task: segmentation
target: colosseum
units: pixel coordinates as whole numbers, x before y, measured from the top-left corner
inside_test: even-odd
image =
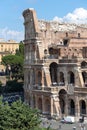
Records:
[[[24,41],[25,51],[24,72],[24,88],[25,102],[31,106],[32,108],[36,108],[40,110],[40,111],[43,115],[52,117],[53,118],[60,118],[68,115],[76,117],[76,119],[80,117],[82,115],[86,116],[87,114],[87,25],[79,25],[67,23],[63,23],[52,21],[38,20],[35,9],[26,9],[23,13],[24,20],[25,36]]]

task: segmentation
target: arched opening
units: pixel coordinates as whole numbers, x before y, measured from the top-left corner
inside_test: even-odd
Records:
[[[85,72],[82,72],[83,81],[86,88],[87,86],[87,72],[83,71]]]
[[[60,72],[60,83],[58,84],[63,85],[65,84],[64,77],[64,73],[62,72]]]
[[[81,64],[81,68],[86,68],[87,66],[87,64],[84,60]]]
[[[81,100],[80,103],[80,112],[81,116],[82,114],[86,114],[86,104],[84,100]]]
[[[59,94],[59,98],[60,108],[61,114],[65,114],[65,110],[66,102],[66,98],[67,94],[65,90],[63,89],[61,90],[60,90]]]
[[[42,82],[42,74],[39,70],[38,75],[38,85],[42,86],[40,85],[42,85],[41,80]]]
[[[63,114],[65,113],[65,103],[64,99],[61,98],[60,101],[60,106],[62,115]]]
[[[68,32],[66,32],[66,37],[68,37]]]
[[[75,84],[75,77],[73,72],[71,71],[69,71],[68,74],[68,83],[71,84]]]
[[[42,113],[42,99],[40,97],[38,100],[38,108]]]
[[[50,114],[50,108],[51,108],[49,99],[46,99],[45,102],[45,112],[46,114]]]
[[[53,47],[49,48],[49,54],[53,54],[53,48],[51,48]]]
[[[80,33],[78,33],[78,38],[80,38]]]
[[[70,103],[70,115],[75,115],[75,104],[73,100],[71,98]]]
[[[64,39],[63,42],[64,46],[67,46],[69,42],[69,39]]]
[[[52,84],[57,84],[57,63],[54,62],[50,64],[50,72],[51,80]]]
[[[53,59],[54,59],[58,58],[58,55],[59,53],[57,48],[54,48],[50,47],[49,49],[49,53],[50,57],[48,58]]]
[[[84,83],[85,83],[86,79],[86,72],[84,72],[86,71],[82,72],[82,75]]]

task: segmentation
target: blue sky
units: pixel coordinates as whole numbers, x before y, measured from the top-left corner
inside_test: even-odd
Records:
[[[0,38],[4,38],[6,40],[13,39],[17,41],[20,41],[24,39],[24,28],[23,24],[24,20],[23,21],[22,13],[25,9],[30,8],[34,8],[36,10],[38,19],[52,20],[65,21],[78,23],[78,19],[80,24],[82,22],[87,23],[87,0],[0,0]]]

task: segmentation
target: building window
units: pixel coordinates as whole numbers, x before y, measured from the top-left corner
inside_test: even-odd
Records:
[[[80,33],[78,33],[78,38],[80,38]]]
[[[71,84],[75,84],[75,76],[73,72],[71,71],[69,71],[68,74],[68,83]]]
[[[66,37],[68,37],[68,33],[66,31]]]
[[[7,51],[7,48],[4,50]]]
[[[68,45],[68,41],[70,41],[68,39],[64,39],[63,42],[64,46]]]

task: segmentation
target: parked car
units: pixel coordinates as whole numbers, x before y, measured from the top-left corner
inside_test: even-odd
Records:
[[[63,117],[60,122],[62,123],[66,123],[69,124],[67,123],[72,124],[76,121],[74,121],[74,117],[68,116],[67,117]]]

